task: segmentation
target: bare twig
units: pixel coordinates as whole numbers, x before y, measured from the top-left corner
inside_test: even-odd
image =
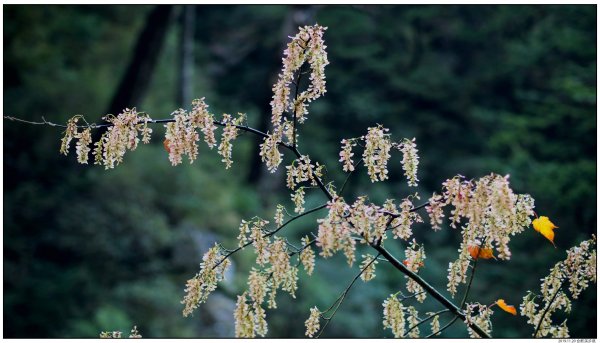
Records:
[[[403,337],[407,337],[408,334],[413,330],[419,326],[433,318],[438,315],[449,311],[448,309],[444,309],[434,313],[427,317],[423,319],[422,319],[417,323],[409,328]]]
[[[565,277],[562,281],[560,285],[557,289],[552,298],[544,310],[544,311],[539,321],[535,331],[533,335],[534,338],[536,338],[539,331],[544,320],[544,319],[552,305],[557,296],[568,279],[568,278]]]
[[[324,331],[327,326],[332,319],[343,302],[346,296],[354,284],[367,268],[376,261],[379,256],[379,254],[374,258],[363,268],[360,271],[353,279],[351,282],[330,307],[326,311],[321,312],[321,316],[325,321],[325,323],[315,338],[319,338]],[[331,311],[333,309],[333,313],[328,317],[323,315]]]

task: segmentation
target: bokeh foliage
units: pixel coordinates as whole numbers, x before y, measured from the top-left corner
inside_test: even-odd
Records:
[[[484,261],[477,272],[471,298],[487,304],[500,297],[516,305],[528,289],[535,290],[548,269],[565,255],[564,250],[596,232],[596,8],[592,6],[314,6],[309,9],[296,6],[196,6],[194,95],[205,96],[215,114],[247,112],[251,126],[262,126],[291,20],[304,12],[305,20],[330,27],[325,36],[329,54],[327,95],[311,105],[309,120],[301,129],[300,149],[327,166],[329,180],[340,184],[344,177],[337,159],[340,139],[363,135],[369,125],[384,124],[396,138],[416,137],[421,154],[419,190],[424,200],[446,179],[459,173],[472,179],[492,172],[510,175],[514,190],[534,196],[538,213],[549,215],[558,226],[555,249],[531,229],[512,241],[513,258],[508,262]],[[171,168],[159,137],[164,129],[155,125],[154,143],[127,154],[124,164],[113,170],[77,165],[74,156],[58,156],[60,129],[30,126],[4,120],[4,336],[9,337],[96,337],[101,330],[127,330],[136,324],[145,337],[231,336],[233,300],[245,285],[244,275],[253,256],[244,252],[235,259],[235,273],[217,294],[191,318],[182,318],[180,301],[186,279],[196,272],[202,253],[217,240],[233,247],[239,220],[257,215],[271,218],[277,201],[291,207],[281,174],[250,173],[256,169],[256,138],[243,134],[234,144],[234,168],[225,172],[216,152],[201,145],[198,162]],[[77,112],[99,122],[127,65],[137,37],[152,6],[43,6],[4,6],[4,114],[29,119],[62,122]],[[279,309],[268,312],[271,337],[302,336],[309,306],[328,307],[357,271],[346,268],[344,259],[318,260],[315,276],[301,279],[297,301],[280,295]],[[381,301],[404,285],[402,275],[380,263],[376,280],[353,289],[324,336],[378,337],[391,335],[381,329]],[[176,104],[179,25],[174,18],[145,100],[132,105],[156,118],[166,118],[171,111],[187,104]],[[439,234],[420,224],[414,232],[425,244],[428,259],[422,275],[439,289],[445,289],[447,263],[455,258],[460,233],[446,226]],[[397,155],[390,165],[390,182],[372,185],[363,169],[353,176],[345,198],[368,193],[372,202],[409,195]],[[596,337],[596,293],[592,286],[575,304],[568,323],[573,337]],[[494,337],[529,337],[532,331],[523,318],[497,313],[494,317]],[[294,240],[316,228],[316,214],[285,229]],[[467,330],[458,322],[445,333],[446,338],[464,336]],[[307,209],[326,200],[316,191],[307,195]],[[389,242],[390,250],[401,256],[403,244]],[[427,301],[423,310],[437,310],[434,303]]]

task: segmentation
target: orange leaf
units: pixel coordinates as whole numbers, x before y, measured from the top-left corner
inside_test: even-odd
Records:
[[[496,258],[493,254],[493,249],[489,248],[481,248],[477,246],[469,246],[467,249],[472,258],[476,260],[476,259],[480,258],[485,259]]]
[[[402,263],[407,267],[409,266],[409,262],[408,259],[404,259]],[[419,268],[420,267],[423,267],[424,265],[424,261],[423,263],[422,261],[418,263]]]
[[[556,247],[553,241],[554,239],[554,229],[558,227],[551,222],[547,216],[541,216],[538,218],[534,219],[532,223],[535,230],[541,234],[547,239]]]
[[[163,142],[163,145],[165,149],[168,153],[170,153],[170,149],[169,144],[170,146],[170,141],[167,139],[166,138]]]
[[[507,305],[504,299],[498,299],[496,303],[501,309],[507,312],[513,314],[511,315],[516,315],[517,313],[516,308],[512,305]]]

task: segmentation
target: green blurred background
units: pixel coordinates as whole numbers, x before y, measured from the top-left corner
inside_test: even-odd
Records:
[[[88,120],[99,122],[102,115],[134,106],[156,118],[166,118],[178,107],[188,108],[192,97],[205,97],[213,114],[247,112],[250,124],[266,131],[270,110],[271,88],[280,69],[281,50],[299,25],[318,23],[328,27],[325,37],[331,64],[326,68],[328,93],[310,106],[309,120],[301,127],[300,149],[327,166],[327,179],[340,185],[344,177],[338,157],[340,139],[364,134],[367,127],[379,123],[389,128],[395,139],[416,137],[420,152],[419,191],[425,200],[446,179],[460,173],[471,179],[493,172],[508,175],[515,190],[533,195],[539,215],[548,215],[560,228],[556,230],[557,250],[531,228],[511,241],[511,261],[483,261],[478,269],[470,299],[489,304],[499,297],[517,306],[528,289],[535,291],[551,266],[565,256],[565,250],[596,232],[596,6],[8,6],[4,4],[4,115],[63,122],[75,114],[85,114]],[[96,337],[102,330],[128,331],[135,323],[144,337],[232,337],[235,295],[242,292],[253,257],[248,251],[236,256],[230,277],[191,318],[181,317],[184,282],[196,273],[203,253],[217,240],[233,248],[240,220],[256,215],[271,218],[278,202],[292,208],[282,172],[270,175],[258,159],[257,138],[244,133],[235,141],[233,169],[225,171],[218,155],[201,143],[198,161],[172,168],[162,145],[163,126],[155,125],[152,143],[126,155],[125,162],[114,170],[77,164],[75,156],[59,156],[61,129],[4,121],[4,233],[4,337]],[[341,257],[317,261],[316,273],[308,279],[302,270],[297,300],[280,293],[278,310],[268,311],[269,337],[301,337],[303,333],[310,306],[328,307],[357,272],[357,264],[350,270]],[[391,337],[390,330],[382,331],[382,301],[391,293],[404,288],[404,278],[392,268],[380,262],[375,281],[357,284],[323,335],[327,337]],[[422,275],[445,294],[446,267],[456,257],[460,233],[446,226],[436,234],[423,223],[414,228],[417,239],[424,242],[428,257]],[[413,190],[407,188],[397,154],[390,163],[390,182],[371,184],[363,167],[352,178],[345,198],[366,194],[376,203],[389,198],[402,199]],[[596,286],[592,285],[574,304],[568,323],[572,337],[597,337]],[[523,317],[498,312],[493,316],[494,337],[530,337],[533,330]],[[304,234],[315,231],[320,212],[288,227],[285,232],[295,243]],[[326,201],[318,190],[307,192],[307,209]],[[442,337],[466,336],[464,325],[456,322]],[[388,241],[388,248],[402,258],[403,243]],[[428,298],[421,313],[440,309]]]

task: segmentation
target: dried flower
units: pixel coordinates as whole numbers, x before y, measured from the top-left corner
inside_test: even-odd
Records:
[[[536,338],[550,335],[555,338],[566,338],[570,336],[566,324],[566,320],[559,325],[552,325],[552,314],[558,310],[562,310],[568,314],[571,310],[571,301],[563,289],[564,285],[568,284],[572,298],[577,299],[581,292],[588,287],[590,281],[596,282],[596,263],[595,236],[591,239],[582,242],[577,246],[568,249],[566,259],[555,264],[548,275],[542,279],[539,296],[529,291],[524,297],[520,309],[520,314],[528,318],[528,323],[537,329],[539,326],[539,331],[534,332]]]
[[[417,186],[418,181],[417,174],[417,170],[419,162],[418,151],[416,148],[415,137],[411,140],[405,138],[403,142],[400,146],[400,150],[403,152],[402,167],[405,172],[405,175],[408,181],[408,186]]]
[[[441,229],[440,224],[442,224],[442,218],[444,217],[443,208],[445,204],[441,196],[434,193],[431,198],[430,198],[426,207],[426,210],[429,215],[432,228],[435,232]]]
[[[435,315],[432,319],[431,324],[431,332],[437,336],[441,334],[440,330],[439,315]],[[426,313],[429,315],[433,315],[433,313]]]
[[[91,150],[89,146],[92,142],[91,128],[87,128],[77,135],[79,139],[76,145],[76,151],[78,163],[87,164],[88,160],[88,155]]]
[[[268,170],[273,174],[277,169],[282,160],[283,153],[282,155],[278,149],[278,140],[275,134],[269,134],[260,145],[260,151],[261,161],[266,163]]]
[[[390,129],[384,128],[380,125],[376,127],[368,128],[368,133],[364,138],[365,142],[365,146],[363,154],[364,163],[368,170],[368,173],[371,179],[371,182],[382,181],[388,178],[387,163],[390,157],[390,152],[392,145],[389,139],[389,134],[385,133]]]
[[[367,282],[375,278],[375,271],[376,265],[378,262],[374,256],[369,254],[365,255],[362,255],[363,261],[361,262],[360,269],[363,270],[363,271],[360,276],[363,281]]]
[[[284,52],[283,67],[278,79],[273,88],[273,99],[271,102],[272,111],[271,122],[272,122],[275,141],[280,141],[283,133],[283,124],[282,126],[283,113],[287,110],[294,111],[298,117],[298,122],[303,123],[306,118],[306,109],[307,103],[316,99],[326,92],[324,68],[328,63],[327,55],[322,37],[326,28],[318,25],[299,28],[299,32],[288,44]],[[306,61],[308,62],[311,70],[310,81],[308,89],[299,94],[294,102],[290,101],[290,85],[294,80],[294,75]]]
[[[408,331],[408,336],[411,338],[419,338],[420,332],[418,325],[419,324],[418,311],[412,306],[408,306],[407,309],[408,315],[409,313],[408,320],[409,328],[411,328],[409,333]]]
[[[134,326],[131,331],[129,338],[142,338],[142,337],[138,330],[137,331],[137,326]]]
[[[491,334],[492,329],[491,316],[493,312],[490,307],[483,305],[478,303],[472,304],[467,303],[465,310],[465,318],[464,322],[466,323],[469,334],[471,338],[481,338],[468,324],[473,323],[480,327],[485,333]]]
[[[312,274],[315,266],[315,254],[310,246],[310,240],[308,236],[302,237],[302,242],[304,246],[300,254],[300,260],[307,274],[310,275]]]
[[[304,212],[304,204],[305,202],[304,197],[305,193],[304,191],[304,187],[300,187],[292,194],[291,198],[295,205],[295,210],[294,208],[295,213],[300,213]]]
[[[320,312],[317,307],[314,307],[310,309],[310,314],[309,318],[305,321],[306,330],[305,335],[309,337],[313,337],[314,334],[319,331],[320,327],[319,318],[321,313]]]
[[[206,302],[208,296],[217,288],[217,283],[225,278],[225,272],[230,265],[230,261],[224,256],[219,246],[215,244],[203,257],[203,261],[200,265],[200,271],[191,279],[187,281],[185,292],[187,293],[181,303],[185,305],[183,312],[184,317],[189,316],[200,303]]]
[[[352,157],[354,155],[352,152],[352,147],[356,145],[352,139],[344,139],[341,141],[342,145],[342,149],[339,154],[340,158],[339,161],[343,163],[343,170],[346,172],[350,172],[354,171],[354,167]]]
[[[254,322],[254,317],[250,306],[247,302],[247,297],[245,291],[242,295],[238,296],[234,313],[235,325],[235,337],[241,337],[250,338],[255,337]]]
[[[225,167],[226,169],[230,168],[233,162],[231,158],[232,156],[232,148],[233,146],[231,142],[237,137],[238,131],[236,125],[240,125],[244,119],[244,114],[238,113],[239,117],[234,120],[229,114],[223,114],[223,119],[222,121],[225,125],[222,134],[221,142],[218,148],[218,152],[223,158],[221,161],[225,163]]]
[[[383,325],[384,329],[388,328],[392,330],[395,338],[400,338],[404,336],[405,332],[405,327],[404,308],[402,304],[398,298],[394,295],[390,295],[383,303]]]
[[[276,211],[274,218],[275,225],[280,228],[283,224],[284,214],[283,215],[284,209],[285,209],[283,205],[279,204],[277,204]]]

